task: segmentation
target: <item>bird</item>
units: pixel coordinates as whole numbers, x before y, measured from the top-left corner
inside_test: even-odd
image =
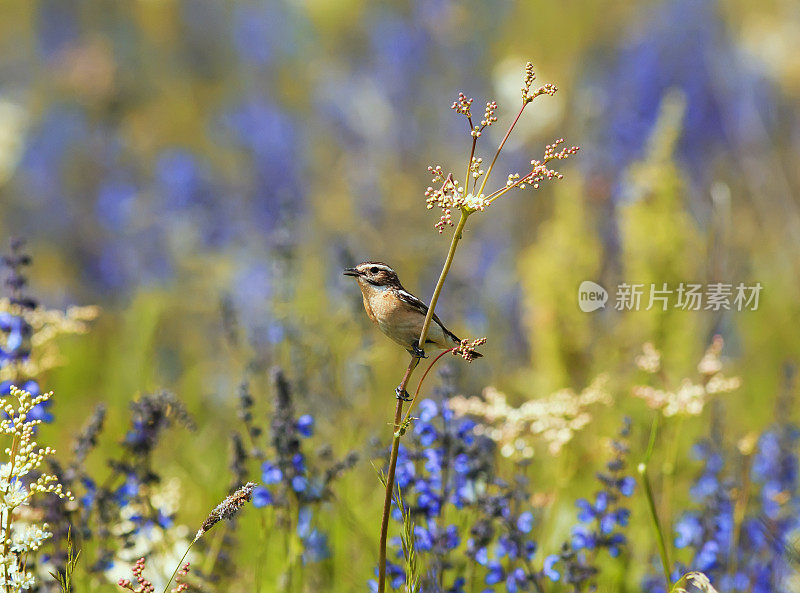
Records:
[[[426,358],[424,349],[420,349],[418,343],[428,310],[427,305],[403,287],[395,270],[385,263],[377,261],[365,261],[354,267],[344,269],[344,275],[355,277],[362,294],[364,307],[369,319],[377,325],[382,332],[392,340],[403,347],[416,359]],[[425,343],[440,349],[454,348],[461,344],[461,340],[441,322],[438,316],[434,313]],[[403,397],[403,393],[398,392],[398,397]],[[480,353],[474,353],[476,357],[480,357]]]

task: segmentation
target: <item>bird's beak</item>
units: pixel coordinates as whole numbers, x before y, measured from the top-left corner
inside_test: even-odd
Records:
[[[344,275],[357,277],[363,275],[355,268],[345,268],[343,272]]]

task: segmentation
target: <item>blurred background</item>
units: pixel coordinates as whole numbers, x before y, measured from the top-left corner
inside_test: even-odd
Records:
[[[195,526],[227,491],[228,435],[237,426],[236,386],[250,379],[257,401],[271,398],[267,370],[279,365],[292,385],[297,411],[315,413],[317,436],[340,455],[377,437],[383,444],[406,355],[368,324],[357,288],[340,271],[368,258],[390,262],[410,291],[429,300],[449,242],[433,228],[438,215],[425,209],[426,167],[433,162],[460,172],[469,150],[469,130],[449,107],[460,90],[481,104],[497,99],[499,123],[481,138],[485,162],[516,112],[525,61],[533,61],[539,83],[556,82],[559,93],[537,99],[512,137],[490,186],[523,169],[556,137],[581,146],[579,155],[561,164],[565,180],[511,195],[472,218],[437,310],[458,335],[488,337],[481,362],[456,366],[458,392],[474,396],[491,384],[516,405],[562,388],[583,389],[600,373],[610,374],[614,405],[603,409],[570,447],[570,458],[543,469],[534,487],[560,500],[551,507],[552,542],[558,542],[573,504],[566,493],[592,480],[578,469],[596,458],[595,439],[613,434],[624,412],[634,417],[634,442],[646,442],[650,411],[629,392],[642,343],[655,342],[674,377],[689,376],[715,334],[726,339],[725,355],[743,387],[725,397],[725,432],[733,440],[772,421],[784,363],[798,360],[800,249],[800,13],[792,0],[704,0],[541,2],[305,0],[129,0],[7,0],[0,23],[0,235],[26,237],[33,260],[30,292],[46,306],[98,305],[102,312],[88,334],[60,340],[62,365],[49,371],[42,385],[56,392],[54,424],[43,428],[50,441],[65,448],[98,401],[110,408],[104,440],[112,445],[126,433],[128,402],[139,393],[165,388],[174,391],[195,418],[195,433],[175,432],[157,456],[163,472],[183,483],[179,521]],[[584,279],[602,283],[759,282],[763,285],[758,311],[579,311],[576,288]],[[371,570],[382,493],[366,455],[345,478],[325,522],[335,551],[324,572],[347,590],[362,590]],[[707,420],[688,420],[681,449],[707,428]]]

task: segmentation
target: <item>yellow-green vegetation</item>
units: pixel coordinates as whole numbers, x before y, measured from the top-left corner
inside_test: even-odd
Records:
[[[0,24],[0,232],[4,285],[0,300],[0,392],[34,401],[35,440],[57,450],[41,468],[74,494],[75,501],[48,496],[3,511],[4,556],[25,583],[0,575],[2,593],[35,581],[57,590],[102,593],[143,587],[133,568],[158,591],[179,587],[236,593],[377,591],[378,545],[396,388],[409,357],[368,322],[359,292],[340,272],[366,259],[390,262],[408,290],[430,303],[461,209],[469,215],[435,310],[461,338],[488,338],[474,363],[447,354],[427,376],[399,443],[395,499],[409,506],[390,515],[387,589],[439,592],[681,591],[782,592],[793,588],[800,509],[794,368],[800,358],[800,247],[797,20],[787,4],[746,0],[558,3],[404,2],[92,1],[9,0]],[[491,199],[510,172],[540,172],[541,148],[562,135],[582,151],[556,167],[565,179]],[[517,111],[528,58],[547,85],[514,130],[487,185],[486,172]],[[188,573],[180,560],[209,512],[250,481],[252,499],[190,547]],[[604,307],[585,313],[579,306],[579,285],[590,280],[609,293]],[[43,524],[40,550],[26,551],[13,535]],[[436,353],[429,352],[407,385],[411,395]],[[642,288],[637,306],[620,299],[622,285]],[[712,284],[725,291],[727,308],[708,301]],[[701,305],[686,306],[688,285],[700,285]],[[16,488],[11,465],[2,465],[7,494]],[[18,455],[8,419],[8,456]],[[451,169],[465,191],[446,185]]]

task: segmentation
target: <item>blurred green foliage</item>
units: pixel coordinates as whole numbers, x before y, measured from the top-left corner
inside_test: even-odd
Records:
[[[610,74],[616,50],[645,35],[652,2],[512,3],[227,2],[158,0],[69,2],[6,1],[0,29],[0,141],[0,235],[28,235],[34,256],[32,289],[44,303],[101,304],[103,313],[88,335],[61,339],[63,362],[42,384],[56,392],[55,424],[42,428],[43,437],[63,452],[95,403],[109,404],[109,421],[99,449],[110,448],[126,434],[128,401],[138,393],[166,387],[186,402],[199,428],[193,433],[174,431],[158,452],[157,466],[181,482],[180,522],[194,527],[227,492],[228,434],[237,427],[235,387],[249,378],[265,425],[270,416],[268,368],[282,367],[295,388],[297,410],[317,417],[318,438],[339,453],[389,439],[394,389],[406,356],[368,325],[357,289],[340,277],[340,268],[368,258],[392,262],[408,289],[427,299],[447,247],[422,199],[429,161],[462,168],[468,135],[450,122],[449,101],[461,87],[479,102],[497,97],[502,121],[511,112],[522,64],[530,57],[544,82],[554,80],[562,90],[525,129],[506,164],[520,168],[556,133],[577,144],[600,138],[564,169],[565,181],[501,200],[473,222],[443,294],[439,313],[460,335],[488,335],[484,359],[457,371],[465,395],[493,384],[517,404],[566,387],[582,389],[599,373],[609,373],[616,403],[602,410],[557,459],[536,452],[534,488],[548,500],[539,538],[542,549],[551,550],[565,538],[574,515],[573,500],[594,490],[593,475],[605,458],[599,442],[613,435],[623,413],[634,417],[634,459],[643,452],[653,411],[629,393],[640,377],[632,360],[647,340],[661,349],[671,381],[690,375],[714,334],[725,335],[732,373],[742,377],[743,388],[723,398],[725,438],[733,442],[771,422],[783,363],[799,360],[798,112],[800,74],[784,48],[797,40],[784,30],[784,4],[723,0],[715,13],[733,48],[750,52],[775,93],[776,127],[764,128],[762,142],[726,145],[701,163],[689,163],[680,146],[692,101],[733,101],[721,89],[709,100],[677,89],[656,98],[658,116],[638,154],[620,165],[580,166],[601,157],[610,129],[594,93],[600,80],[611,103],[625,80],[603,79],[593,69]],[[365,460],[341,480],[320,521],[329,535],[333,557],[305,571],[304,591],[357,591],[372,576],[382,493],[371,463]],[[577,287],[583,279],[601,283],[761,282],[758,312],[613,311],[613,301],[593,315],[576,308]],[[237,527],[239,576],[229,591],[279,591],[286,550],[271,537],[271,511],[248,509]],[[208,188],[191,211],[163,206],[157,172],[163,152],[176,148],[194,155]],[[703,416],[666,427],[680,461],[659,483],[674,510],[688,503],[687,485],[696,472],[687,449],[708,428],[709,409]],[[232,105],[262,100],[281,115],[253,132],[260,138],[278,137],[276,146],[234,141],[235,132],[221,124]],[[135,188],[129,221],[122,228],[103,223],[98,213],[104,182],[118,175]],[[636,590],[655,546],[636,546],[625,570],[614,564],[602,590]],[[64,121],[78,112],[86,132],[65,132],[62,148],[50,146],[63,128],[42,126],[48,115]],[[642,501],[636,501],[630,539],[652,543]],[[777,41],[767,69],[759,31]],[[230,301],[238,323],[223,320],[223,303]],[[76,590],[115,590],[87,580]],[[119,259],[100,265],[119,245],[126,245]],[[104,472],[102,453],[89,459],[96,472]],[[225,240],[208,239],[216,226],[230,234]],[[247,36],[241,30],[250,19],[261,24]],[[249,56],[260,41],[268,57]],[[163,256],[168,273],[151,273]],[[388,49],[374,38],[395,35]]]

